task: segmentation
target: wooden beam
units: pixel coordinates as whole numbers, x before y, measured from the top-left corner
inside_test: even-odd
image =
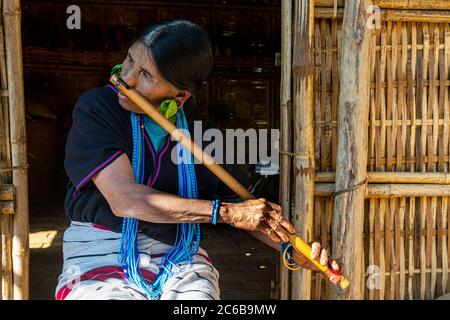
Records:
[[[364,199],[373,198],[387,198],[410,197],[445,197],[450,196],[450,185],[430,184],[425,185],[411,184],[372,184],[367,186],[364,195]],[[335,184],[323,183],[317,183],[315,186],[315,197],[330,197],[335,190]]]
[[[335,2],[335,0],[315,0],[315,6],[318,7],[333,7]],[[344,7],[344,0],[337,0],[337,6],[340,7]]]
[[[293,69],[294,140],[294,152],[296,156],[293,160],[294,193],[295,209],[291,220],[301,238],[308,242],[313,240],[314,188],[315,161],[314,156],[313,100],[314,70],[314,58],[313,54],[314,44],[314,0],[299,0],[295,2]],[[292,299],[299,300],[311,299],[311,271],[297,271],[292,273]]]
[[[12,215],[15,213],[14,210],[14,202],[12,201],[3,201],[1,202],[0,203],[0,214],[5,215]]]
[[[11,300],[13,296],[12,243],[12,216],[0,214],[0,255],[1,259],[0,284],[0,300]],[[0,96],[1,107],[0,116],[0,135],[1,133],[0,148],[1,152],[0,159],[0,168],[11,167],[10,132],[8,96]],[[5,40],[4,35],[4,26],[2,22],[0,25],[0,83],[2,92],[8,92],[7,87],[7,80]],[[12,179],[12,175],[10,171],[4,171],[0,170],[0,183],[3,184],[11,183]],[[0,16],[2,11],[0,5]]]
[[[25,115],[24,92],[22,53],[20,0],[3,0],[3,15],[5,31],[6,62],[8,81],[9,103],[11,142],[12,166],[23,167],[27,166],[27,153],[26,138]],[[12,181],[16,188],[16,211],[13,217],[13,257],[12,255],[13,267],[14,299],[19,300],[28,299],[29,295],[29,233],[28,214],[29,210],[28,205],[28,179],[26,170],[14,170],[12,174]]]
[[[281,151],[292,152],[292,110],[291,89],[292,55],[292,0],[282,0],[281,5],[281,33],[282,38],[281,49],[281,74],[280,97]],[[280,162],[280,204],[283,209],[283,215],[289,222],[291,219],[291,187],[292,165],[291,158],[289,155],[281,153]],[[290,287],[289,278],[289,271],[284,265],[283,261],[279,258],[278,269],[279,300],[288,300]]]
[[[364,204],[365,186],[352,189],[366,179],[367,155],[367,143],[369,100],[369,77],[370,45],[371,33],[367,25],[368,18],[367,7],[371,4],[369,0],[346,2],[342,29],[343,33],[340,86],[338,114],[338,141],[336,165],[336,191],[351,190],[335,197],[332,239],[333,246],[332,255],[341,260],[352,284],[347,290],[332,288],[332,298],[337,299],[364,299],[364,251],[362,234],[364,229]]]
[[[429,10],[412,10],[390,9],[380,9],[380,21],[393,21],[416,22],[434,22],[438,23],[443,22],[450,22],[450,16],[449,11]],[[333,18],[334,14],[333,8],[325,7],[315,7],[315,19],[329,19]],[[341,19],[343,18],[344,8],[339,8],[336,12],[336,18]]]
[[[449,10],[450,5],[448,0],[372,0],[373,4],[381,8],[390,9],[430,10]],[[333,7],[335,0],[316,0],[315,3],[316,7]],[[338,7],[344,7],[346,1],[342,0],[337,0]]]
[[[406,183],[429,184],[450,184],[450,173],[438,172],[367,172],[368,183]],[[315,176],[315,182],[318,183],[335,182],[335,172],[317,172]]]
[[[15,189],[14,185],[8,184],[4,184],[0,185],[0,201],[13,201],[14,199]]]
[[[423,9],[430,10],[449,10],[450,5],[448,0],[373,0],[373,4],[381,8],[392,9],[404,9],[425,10]]]

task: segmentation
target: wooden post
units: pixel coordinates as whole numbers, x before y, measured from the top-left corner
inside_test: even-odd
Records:
[[[12,244],[12,216],[0,214],[0,260],[1,264],[0,281],[0,300],[11,300],[13,296]],[[1,137],[0,144],[0,167],[11,167],[10,132],[8,98],[3,95],[0,99],[0,131]],[[7,92],[7,73],[6,68],[5,45],[3,16],[0,13],[0,89]],[[8,170],[0,173],[0,184],[6,184],[11,182],[11,172]]]
[[[392,9],[402,9],[425,10],[448,10],[449,6],[448,0],[372,0],[373,4],[381,8]],[[333,7],[335,0],[315,0],[316,6],[321,7]],[[344,7],[345,2],[350,2],[343,0],[337,0],[338,7]]]
[[[295,211],[291,221],[302,239],[308,242],[313,240],[314,188],[315,161],[314,154],[313,101],[314,61],[313,55],[314,41],[313,35],[314,27],[314,0],[297,0],[295,4],[295,19],[293,65],[294,147],[295,156],[293,161],[294,171],[294,187]],[[294,271],[292,275],[292,299],[311,299],[311,271]]]
[[[282,0],[281,5],[281,37],[282,41],[281,48],[281,74],[280,97],[281,111],[280,109],[281,125],[281,151],[292,152],[292,146],[292,119],[291,84],[292,44],[292,33],[291,29],[292,23],[292,0]],[[280,204],[283,209],[283,214],[286,219],[290,221],[291,203],[291,182],[292,166],[291,157],[287,154],[281,152],[280,159]],[[279,299],[285,300],[289,300],[289,271],[284,265],[280,258],[278,261],[278,275]]]
[[[369,71],[370,43],[371,33],[368,27],[368,15],[367,8],[371,2],[367,0],[346,2],[342,28],[343,34],[339,103],[338,116],[338,142],[336,166],[336,191],[351,189],[366,178],[367,166],[367,147],[369,96]],[[332,288],[332,298],[337,299],[364,299],[364,253],[363,240],[364,206],[365,184],[353,190],[337,195],[335,199],[332,237],[333,247],[332,255],[343,262],[345,270],[352,285],[346,290]]]
[[[5,31],[6,62],[8,81],[9,103],[11,142],[12,166],[20,168],[25,168],[27,164],[26,131],[24,92],[22,53],[20,0],[3,0],[3,11]],[[17,300],[28,299],[29,293],[29,256],[28,185],[27,169],[13,170],[13,175],[12,179],[16,189],[16,209],[13,219],[13,251],[12,256],[13,268],[14,298]]]

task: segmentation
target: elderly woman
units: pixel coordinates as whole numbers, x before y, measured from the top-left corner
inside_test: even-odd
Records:
[[[64,235],[64,265],[56,290],[56,299],[220,299],[218,280],[219,275],[201,244],[201,223],[224,223],[249,232],[276,250],[288,239],[288,233],[295,233],[293,226],[282,217],[281,207],[262,198],[238,202],[224,201],[232,192],[202,165],[187,161],[176,163],[171,159],[171,149],[179,147],[170,136],[129,99],[107,84],[86,92],[78,101],[73,112],[73,124],[67,140],[65,166],[69,179],[68,191],[65,202],[65,210],[72,223]],[[122,65],[120,76],[125,83],[146,98],[180,128],[191,130],[198,117],[194,111],[196,96],[212,68],[213,58],[209,37],[202,28],[186,20],[174,20],[152,25],[132,44]],[[328,264],[328,253],[317,243],[313,243],[312,257],[319,259],[322,265]],[[314,268],[303,255],[295,251],[290,258],[305,268]],[[248,180],[233,167],[227,166],[227,170],[245,185],[249,185]],[[165,103],[168,98],[176,102],[175,112]],[[338,265],[333,260],[332,267],[337,271]],[[174,153],[181,155],[183,148]]]

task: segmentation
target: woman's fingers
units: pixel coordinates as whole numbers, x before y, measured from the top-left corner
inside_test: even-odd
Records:
[[[322,249],[320,256],[320,261],[319,261],[321,265],[327,265],[328,263],[328,254],[326,249]]]
[[[291,223],[284,218],[279,211],[273,210],[269,210],[267,211],[271,219],[278,223],[285,229],[289,232],[288,233],[294,234],[296,233],[294,228]]]
[[[270,237],[273,241],[278,243],[282,241],[282,240],[272,228],[266,224],[263,224],[258,227],[258,229],[259,231],[265,234]]]
[[[334,260],[333,260],[331,264],[332,269],[336,271],[339,271],[340,269],[340,267],[338,263]]]
[[[271,227],[271,228],[278,236],[281,239],[285,242],[289,242],[289,238],[286,231],[282,225],[281,222],[276,222],[275,220],[271,219],[270,219],[265,222]]]
[[[313,242],[311,246],[312,250],[311,251],[311,258],[313,259],[317,259],[319,256],[321,251],[321,247],[320,243],[316,242]]]

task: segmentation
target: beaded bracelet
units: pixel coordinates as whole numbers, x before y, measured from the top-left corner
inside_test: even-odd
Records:
[[[217,199],[215,200],[213,200],[212,218],[212,221],[211,221],[213,225],[216,225],[217,221],[217,217],[220,209],[221,203],[221,201]]]

